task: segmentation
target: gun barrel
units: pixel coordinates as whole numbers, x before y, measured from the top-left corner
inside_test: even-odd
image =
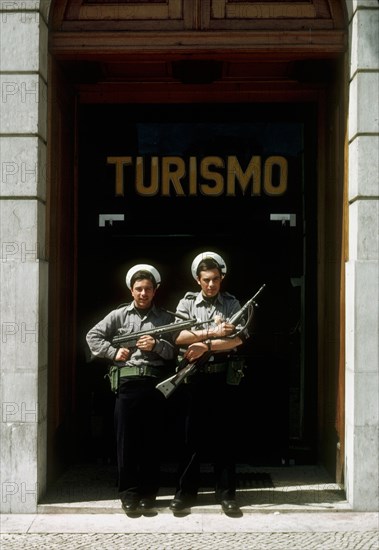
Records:
[[[246,302],[241,308],[241,309],[232,316],[229,322],[232,324],[236,324],[241,318],[250,305],[254,305],[255,304],[255,300],[258,296],[264,289],[266,285],[267,284],[263,284],[255,294],[255,295]]]
[[[135,342],[141,337],[146,335],[150,335],[156,337],[169,333],[174,332],[179,332],[194,327],[213,322],[211,321],[199,321],[196,319],[189,319],[189,320],[176,323],[172,323],[158,327],[153,328],[138,332],[132,333],[123,334],[116,336],[112,339],[112,345],[117,347],[122,344],[126,344],[129,342]]]

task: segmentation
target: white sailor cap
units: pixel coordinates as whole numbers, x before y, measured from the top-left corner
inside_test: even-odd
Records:
[[[206,259],[210,258],[216,261],[220,268],[221,272],[224,277],[227,271],[227,267],[225,262],[221,256],[214,252],[209,251],[198,254],[192,262],[191,270],[193,278],[196,280],[198,276],[197,273],[197,269],[200,262]]]
[[[129,289],[131,288],[131,280],[134,274],[138,272],[139,271],[146,271],[150,273],[154,278],[158,287],[160,285],[161,279],[160,275],[157,269],[152,266],[148,264],[138,264],[129,269],[129,270],[126,275],[126,284]]]

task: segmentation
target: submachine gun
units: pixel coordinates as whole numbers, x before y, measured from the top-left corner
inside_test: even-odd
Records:
[[[149,335],[156,339],[168,333],[179,332],[183,330],[201,328],[205,324],[209,324],[213,322],[213,319],[206,321],[199,321],[196,319],[191,319],[177,323],[173,323],[133,333],[122,333],[114,337],[111,342],[113,347],[120,347],[135,348],[138,340],[143,336]]]
[[[143,336],[149,335],[157,339],[166,334],[178,332],[182,330],[190,329],[194,327],[201,328],[206,324],[212,323],[213,319],[203,322],[196,319],[191,319],[176,323],[175,322],[157,327],[137,332],[129,333],[121,333],[114,337],[111,342],[112,346],[119,348],[124,346],[130,349],[136,348],[137,341]],[[108,374],[106,374],[104,378],[109,378],[112,392],[117,392],[119,384],[120,370],[124,363],[119,362],[110,366]],[[173,312],[173,316],[177,316]]]
[[[167,399],[175,390],[189,375],[193,373],[208,361],[209,358],[217,352],[213,351],[207,351],[198,359],[189,364],[188,359],[183,359],[178,366],[178,372],[174,375],[156,385],[156,387]],[[235,325],[241,320],[243,316],[247,313],[247,320],[244,326],[229,337],[233,338],[242,332],[252,320],[254,307],[259,307],[255,300],[264,289],[267,284],[263,284],[252,298],[251,298],[229,319],[228,323]],[[196,328],[193,324],[192,326],[192,330]],[[181,324],[178,322],[177,326]]]

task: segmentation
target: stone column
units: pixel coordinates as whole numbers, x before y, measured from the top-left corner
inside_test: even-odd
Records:
[[[379,450],[378,425],[379,421],[378,406],[379,389],[378,380],[379,319],[378,310],[378,285],[379,281],[378,258],[378,200],[379,196],[378,185],[379,178],[378,165],[379,137],[378,129],[379,65],[378,45],[379,19],[379,6],[376,0],[347,1],[350,21],[350,74],[348,126],[349,153],[349,260],[346,267],[346,434],[345,480],[348,501],[355,510],[378,510],[378,476]]]
[[[36,511],[38,499],[45,489],[46,467],[47,353],[47,311],[48,269],[45,252],[46,228],[46,152],[47,130],[47,32],[46,13],[42,12],[38,0],[8,1],[0,0],[0,24],[1,48],[0,71],[1,99],[0,107],[1,123],[0,145],[1,159],[0,195],[1,287],[1,465],[1,512],[31,513]]]

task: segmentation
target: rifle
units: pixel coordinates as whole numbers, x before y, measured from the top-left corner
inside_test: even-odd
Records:
[[[236,325],[240,320],[243,316],[247,310],[253,306],[258,307],[258,305],[255,301],[256,299],[259,295],[264,289],[266,285],[267,284],[263,284],[255,294],[252,298],[251,298],[242,306],[240,310],[233,315],[228,322],[231,324]],[[252,317],[253,316],[249,316],[249,322],[251,321]],[[246,327],[248,323],[247,323],[244,328]]]
[[[190,374],[196,369],[200,367],[207,362],[209,358],[214,352],[210,351],[206,351],[201,357],[195,361],[191,363],[185,358],[181,361],[178,367],[178,372],[174,375],[156,385],[156,389],[158,389],[166,398],[184,381],[186,377]]]
[[[208,361],[208,359],[216,352],[206,351],[200,358],[190,363],[189,363],[187,359],[183,359],[178,366],[178,372],[174,375],[156,385],[156,387],[166,398],[170,396],[177,387],[192,373]],[[230,318],[229,322],[232,324],[236,324],[242,317],[246,311],[253,307],[258,307],[258,305],[255,301],[258,296],[264,289],[266,285],[264,283],[252,298],[251,298]],[[241,333],[252,319],[252,315],[249,315],[249,319],[242,329],[239,330],[237,334]],[[229,336],[235,338],[236,334]]]
[[[112,338],[112,346],[119,347],[126,344],[126,347],[136,347],[136,344],[140,337],[149,335],[155,338],[159,338],[162,335],[173,332],[179,332],[183,330],[201,328],[205,324],[209,324],[213,322],[213,319],[206,321],[200,321],[196,319],[190,319],[182,322],[168,324],[138,332],[121,334]]]

